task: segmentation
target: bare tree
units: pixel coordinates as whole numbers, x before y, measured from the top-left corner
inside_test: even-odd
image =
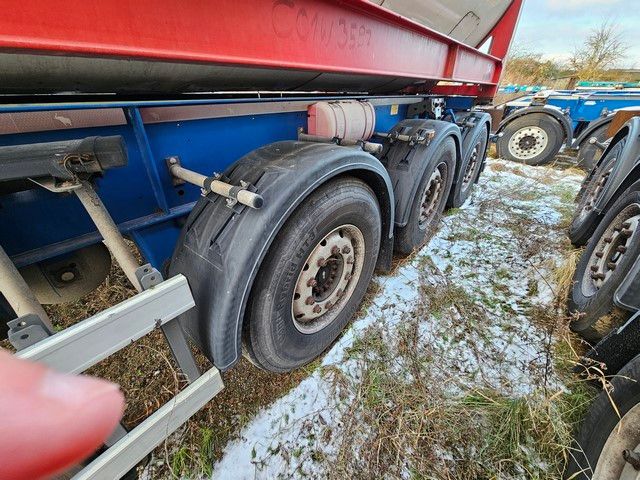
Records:
[[[575,49],[569,60],[569,64],[579,78],[585,80],[596,80],[602,77],[605,70],[615,66],[620,60],[624,58],[628,46],[623,39],[623,34],[618,24],[614,23],[609,20],[605,20],[597,27],[592,30],[583,45]]]
[[[561,72],[561,65],[552,60],[541,60],[542,54],[530,51],[524,47],[520,47],[512,48],[506,60],[505,71],[502,81],[504,83],[526,84],[530,85],[543,84],[559,76]]]

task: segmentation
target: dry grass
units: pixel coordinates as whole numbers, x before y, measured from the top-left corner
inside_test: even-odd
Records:
[[[546,377],[540,380],[542,387],[524,396],[509,396],[491,388],[475,388],[469,391],[450,377],[443,383],[437,356],[428,344],[421,341],[420,320],[426,312],[414,312],[393,336],[372,327],[349,349],[350,358],[357,360],[361,372],[357,379],[343,378],[338,382],[341,390],[348,389],[349,406],[336,461],[331,463],[329,478],[404,478],[427,479],[476,479],[505,478],[560,479],[570,452],[572,436],[592,398],[593,392],[587,382],[573,379],[569,370],[578,358],[572,348],[558,348],[558,335],[565,335],[566,321],[559,315],[546,309],[539,309],[530,316],[553,338],[546,353],[549,370],[562,370],[566,386],[556,385]],[[476,319],[468,322],[482,325],[483,308],[459,290],[442,284],[437,288],[427,288],[429,314],[454,308],[465,320],[470,313]]]

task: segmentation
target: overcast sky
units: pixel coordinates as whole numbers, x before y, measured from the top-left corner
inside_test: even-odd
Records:
[[[514,42],[512,48],[524,47],[529,51],[542,54],[544,58],[563,60],[567,58],[575,46],[585,39],[591,29],[600,24],[606,18],[620,25],[629,48],[626,57],[620,66],[628,68],[640,68],[640,0],[525,0]]]

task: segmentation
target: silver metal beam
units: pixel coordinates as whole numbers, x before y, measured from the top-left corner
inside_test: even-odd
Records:
[[[105,244],[120,266],[131,283],[138,291],[142,290],[140,283],[136,277],[135,272],[139,265],[112,218],[99,197],[89,182],[83,181],[80,188],[75,189],[74,191],[98,229],[104,240]]]
[[[0,290],[19,318],[29,314],[34,314],[38,316],[43,323],[53,330],[51,321],[20,273],[2,247],[0,245]]]
[[[115,479],[120,478],[133,467],[143,458],[223,389],[223,383],[219,371],[214,367],[202,374],[199,378],[125,436],[75,476],[72,480],[82,480]]]
[[[121,349],[189,309],[195,305],[187,280],[183,275],[177,275],[150,289],[146,290],[123,302],[105,310],[42,341],[17,353],[17,357],[44,363],[61,372],[79,373]]]

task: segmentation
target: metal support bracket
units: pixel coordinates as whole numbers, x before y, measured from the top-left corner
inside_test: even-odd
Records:
[[[6,323],[9,326],[8,339],[17,351],[20,351],[51,336],[55,333],[50,327],[46,325],[38,315],[34,314],[27,314]]]
[[[423,135],[413,134],[415,135],[406,135],[400,134],[396,131],[389,133],[379,132],[375,132],[373,135],[388,139],[390,143],[397,141],[409,142],[410,147],[417,144],[424,145],[429,145],[431,141],[435,136],[435,130],[431,129],[427,129]]]
[[[174,321],[161,324],[161,328],[176,362],[183,373],[186,377],[189,383],[193,383],[201,374],[200,370],[194,358],[183,330],[178,321]],[[148,264],[139,267],[135,273],[144,291],[149,290],[162,283],[163,279],[159,271]]]
[[[256,190],[247,182],[241,181],[241,186],[235,186],[222,180],[222,176],[216,173],[211,176],[206,176],[182,167],[180,163],[180,159],[176,156],[171,156],[166,159],[166,163],[170,173],[174,179],[174,186],[178,180],[181,184],[186,182],[201,187],[204,196],[211,192],[226,197],[228,206],[232,207],[237,203],[247,206],[254,209],[260,209],[264,202],[263,197],[254,191]]]

